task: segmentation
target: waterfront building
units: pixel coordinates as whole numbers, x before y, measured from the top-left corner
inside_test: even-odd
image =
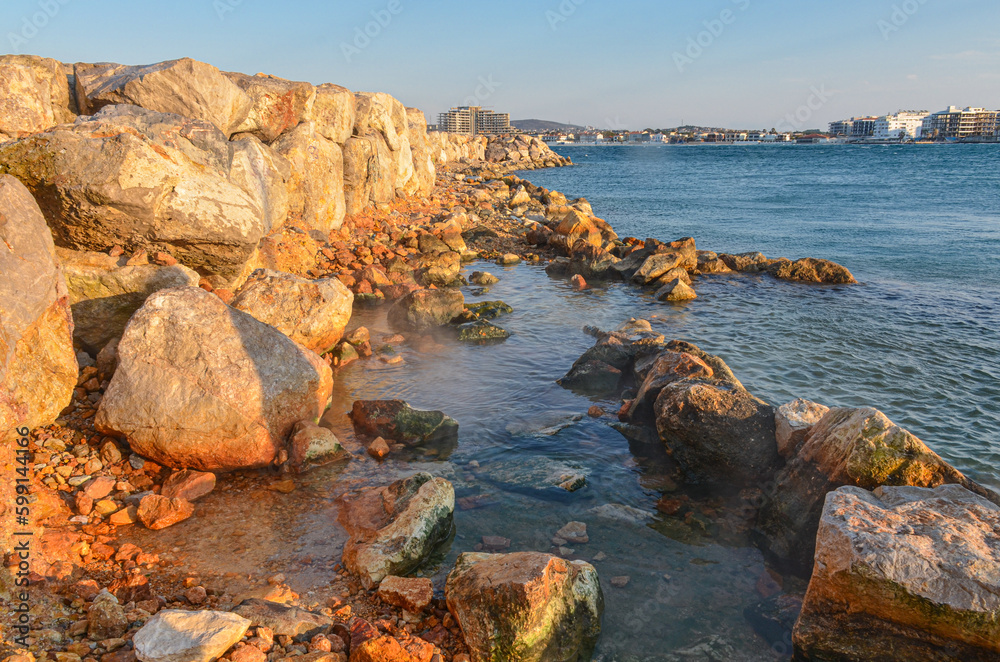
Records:
[[[876,120],[873,133],[871,137],[875,140],[883,141],[894,140],[911,140],[920,138],[924,119],[930,115],[929,111],[900,111],[895,114],[881,116]]]
[[[1000,129],[1000,111],[992,111],[981,108],[968,107],[963,110],[951,105],[948,109],[930,115],[923,120],[922,127],[922,136],[926,139],[951,140],[997,140]]]
[[[849,136],[852,134],[853,120],[842,120],[838,121],[832,122],[829,125],[829,133],[834,136]]]
[[[499,135],[511,133],[509,113],[499,113],[476,106],[460,106],[438,115],[438,124],[439,130],[451,133],[456,133],[468,135]]]
[[[850,136],[852,140],[863,140],[874,136],[877,121],[879,117],[871,116],[866,117],[860,117],[852,118],[852,126]]]

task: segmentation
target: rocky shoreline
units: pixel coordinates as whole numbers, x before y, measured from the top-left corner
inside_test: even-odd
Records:
[[[199,500],[216,489],[257,501],[296,490],[296,477],[321,464],[383,460],[410,447],[450,448],[458,443],[458,424],[444,412],[415,410],[400,400],[333,402],[351,414],[354,438],[340,439],[318,422],[330,405],[339,370],[355,360],[400,361],[391,346],[448,333],[465,343],[503,342],[505,303],[465,304],[463,265],[477,259],[508,265],[527,260],[585,290],[589,282],[624,281],[647,290],[666,305],[693,305],[699,278],[744,273],[833,287],[857,283],[846,267],[821,259],[770,259],[759,253],[723,254],[698,249],[694,239],[620,238],[586,201],[535,186],[514,172],[570,164],[536,138],[468,138],[426,131],[424,115],[387,95],[225,72],[189,59],[142,67],[63,63],[31,56],[0,57],[0,85],[12,103],[0,113],[0,260],[5,278],[0,422],[3,428],[0,599],[11,606],[26,586],[33,597],[32,628],[5,621],[0,661],[301,660],[587,660],[599,638],[604,601],[594,565],[543,552],[507,552],[501,540],[488,540],[458,560],[442,593],[413,573],[454,536],[455,489],[449,481],[423,473],[344,486],[336,496],[345,552],[324,566],[332,579],[322,595],[297,596],[280,575],[200,577],[185,570],[182,554],[121,541],[123,533],[140,527],[156,532],[202,514]],[[559,382],[566,388],[623,399],[615,425],[624,436],[665,445],[691,486],[738,492],[747,505],[741,522],[781,571],[813,578],[805,597],[777,592],[771,601],[781,617],[758,622],[793,632],[801,659],[991,659],[996,653],[999,579],[983,568],[1000,567],[1000,497],[968,479],[874,409],[843,410],[798,400],[776,409],[748,393],[720,358],[655,333],[647,322],[632,320],[613,332],[589,329],[598,341]],[[21,467],[35,546],[28,569],[15,554],[15,469]],[[380,337],[349,323],[356,307],[385,305],[394,334]],[[573,522],[556,535],[563,546],[587,535]],[[468,279],[485,290],[497,277],[477,271]],[[580,489],[580,479],[567,474],[559,488]],[[661,511],[685,507],[665,496]],[[923,581],[916,568],[936,567]],[[859,613],[880,623],[873,631]]]

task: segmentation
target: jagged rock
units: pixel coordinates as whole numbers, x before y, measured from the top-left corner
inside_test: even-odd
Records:
[[[815,424],[829,411],[828,407],[800,398],[783,405],[776,410],[775,420],[776,426],[776,436],[779,453],[786,459],[795,455]]]
[[[680,278],[675,278],[662,286],[654,295],[657,300],[662,301],[671,301],[675,302],[682,301],[688,301],[697,298],[697,295],[693,289]]]
[[[96,597],[88,609],[87,614],[88,623],[87,632],[88,637],[95,641],[122,637],[128,629],[129,622],[123,609],[119,604],[118,599],[109,593],[105,592]]]
[[[512,662],[552,662],[590,658],[600,633],[604,601],[596,570],[584,561],[567,561],[551,555],[535,552],[521,552],[510,554],[463,553],[447,578],[446,597],[449,610],[462,628],[466,643],[476,662],[501,659]]]
[[[200,278],[196,272],[182,265],[163,266],[154,264],[127,266],[127,256],[112,257],[105,253],[57,248],[56,252],[64,268],[72,309],[74,325],[74,338],[85,350],[96,353],[113,340],[120,338],[130,318],[154,292],[167,288],[189,286],[197,288]]]
[[[83,114],[92,114],[104,106],[119,104],[131,104],[163,113],[171,113],[209,122],[230,137],[248,116],[253,106],[251,98],[220,71],[213,66],[187,58],[142,66],[128,66],[112,64],[75,65],[75,76],[77,96]]]
[[[680,266],[684,258],[679,252],[668,252],[666,253],[655,253],[647,258],[633,274],[632,281],[643,285],[652,283],[668,272]]]
[[[352,313],[354,295],[338,278],[310,280],[272,270],[257,269],[237,292],[231,303],[233,308],[240,310],[277,329],[299,344],[320,354],[327,352],[334,347],[341,338]]]
[[[457,438],[459,423],[440,411],[415,410],[402,400],[360,400],[354,402],[351,415],[356,434],[373,438],[380,437],[408,444],[417,444],[447,438]]]
[[[81,118],[73,125],[63,125],[0,148],[0,171],[13,175],[34,192],[48,224],[59,244],[74,249],[106,251],[119,244],[129,253],[141,249],[168,252],[182,263],[201,272],[232,277],[238,274],[265,232],[264,213],[256,198],[229,180],[230,147],[223,134],[206,122],[148,111],[132,106],[107,107],[92,118]]]
[[[359,578],[366,588],[370,588],[389,575],[406,575],[416,570],[436,547],[450,536],[455,502],[454,487],[446,480],[421,473],[383,487],[365,489],[356,494],[343,497],[339,520],[351,537],[344,547],[343,560],[345,567]]]
[[[194,505],[185,499],[176,497],[170,497],[153,494],[149,494],[140,501],[137,513],[138,519],[148,528],[152,530],[159,530],[174,525],[191,517],[194,512]]]
[[[714,377],[714,371],[706,362],[694,355],[681,351],[665,350],[656,355],[641,382],[636,396],[632,400],[626,412],[628,420],[639,422],[652,422],[654,418],[653,406],[662,389],[672,383],[683,380],[708,380]]]
[[[988,661],[1000,657],[1000,507],[958,485],[946,485],[931,489],[911,487],[879,487],[874,494],[858,487],[844,486],[828,494],[818,529],[814,570],[793,637],[797,651],[810,659],[849,659],[886,661],[933,660]]]
[[[212,492],[216,484],[216,476],[210,472],[202,472],[186,469],[172,473],[164,482],[160,492],[161,496],[169,498],[180,498],[192,502]]]
[[[315,98],[315,88],[309,83],[297,82],[262,74],[251,76],[241,73],[225,72],[224,75],[246,93],[251,101],[251,108],[246,118],[235,128],[233,132],[248,132],[266,143],[271,143],[284,133],[298,125],[305,117]]]
[[[266,466],[274,461],[296,422],[306,419],[316,420],[326,408],[332,389],[332,374],[328,365],[315,353],[302,347],[272,327],[224,304],[219,298],[199,288],[175,288],[154,293],[132,319],[118,347],[118,367],[100,405],[94,424],[107,434],[125,434],[133,450],[165,466],[213,471]]]
[[[243,637],[250,625],[250,621],[236,614],[226,612],[163,610],[154,615],[134,634],[133,641],[136,656],[142,662],[214,662]]]
[[[654,403],[656,427],[661,439],[689,478],[697,482],[721,484],[750,484],[768,480],[781,465],[775,435],[774,409],[745,390],[724,382],[696,382],[684,380],[666,385]]]
[[[830,284],[856,284],[857,282],[849,270],[843,266],[825,259],[805,258],[793,261],[782,258],[768,266],[767,271],[779,279]]]
[[[388,311],[389,322],[393,325],[416,331],[422,331],[447,324],[464,312],[464,297],[458,289],[419,289],[411,292],[395,303]]]
[[[351,645],[350,662],[434,662],[443,658],[440,650],[432,644],[418,637],[413,636],[403,628],[383,620],[380,624],[386,632],[381,631],[366,620],[355,617],[350,622],[349,636]],[[335,662],[335,660],[309,660],[307,655],[301,662]],[[299,662],[293,658],[287,658],[288,662]]]
[[[286,133],[274,143],[274,149],[290,163],[291,175],[287,182],[289,206],[289,221],[304,228],[317,230],[325,235],[341,226],[346,213],[344,167],[344,156],[340,146],[322,135],[317,124],[313,122],[304,122]]]
[[[327,83],[315,88],[315,98],[308,116],[310,120],[316,124],[317,130],[320,135],[340,145],[344,145],[352,134],[356,120],[356,102],[355,95],[349,90],[340,86]]]
[[[446,250],[434,253],[423,255],[420,260],[420,267],[419,278],[424,285],[447,286],[453,285],[459,277],[461,266],[461,257],[459,253],[450,250],[441,242]]]
[[[250,195],[262,211],[266,234],[270,233],[283,225],[290,215],[290,199],[289,184],[292,180],[293,174],[292,163],[284,156],[251,135],[243,135],[233,139],[231,143],[233,155],[229,173],[229,180]],[[301,212],[296,208],[298,215],[295,220],[300,220]]]
[[[574,274],[579,275],[586,279],[592,279],[605,280],[617,277],[617,273],[611,268],[621,260],[604,249],[589,244],[585,244],[574,250],[568,266],[568,271]]]
[[[915,436],[893,424],[882,412],[872,408],[835,408],[829,410],[810,430],[798,451],[777,474],[764,494],[765,500],[758,516],[755,533],[758,543],[775,558],[787,562],[796,570],[807,572],[812,563],[816,534],[826,495],[841,486],[855,486],[870,490],[880,486],[903,486],[934,487],[944,484],[958,484],[999,505],[1000,496],[972,481],[943,460]]]
[[[344,172],[344,190],[346,214],[355,215],[361,213],[371,202],[374,172],[373,168],[376,151],[374,138],[363,136],[350,137],[345,143],[343,150]]]
[[[243,601],[230,612],[249,620],[252,627],[264,627],[273,631],[274,635],[294,637],[315,634],[320,630],[330,627],[333,622],[330,618],[295,607],[256,598],[251,598]]]
[[[427,139],[427,123],[423,112],[415,108],[407,108],[406,111],[414,172],[417,185],[417,194],[422,195],[428,195],[434,188],[436,171]]]
[[[63,271],[57,259],[51,235],[37,204],[27,189],[13,177],[0,175],[0,280],[0,298],[4,311],[0,323],[0,443],[20,427],[33,428],[53,422],[70,402],[78,375],[78,365],[72,344],[73,324],[66,282]]]
[[[430,604],[433,597],[433,586],[430,578],[408,578],[393,576],[388,576],[381,581],[377,594],[380,599],[388,604],[404,609],[412,613],[420,613]]]
[[[46,130],[59,124],[73,121],[75,117],[66,67],[56,60],[30,55],[5,55],[0,58],[0,137],[0,141],[13,140]]]
[[[663,335],[653,331],[648,321],[634,319],[625,323],[612,333],[599,333],[597,343],[577,359],[570,371],[557,382],[563,387],[589,394],[611,393],[619,387],[623,378],[639,356],[658,353],[663,347],[666,341]]]

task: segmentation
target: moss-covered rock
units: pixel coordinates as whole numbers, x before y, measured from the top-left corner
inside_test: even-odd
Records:
[[[499,301],[487,301],[475,303],[466,303],[464,307],[482,319],[489,320],[495,319],[501,315],[513,313],[513,308],[504,302]]]
[[[470,323],[463,324],[458,327],[458,340],[463,342],[474,343],[486,343],[499,342],[505,340],[510,337],[510,333],[504,329],[498,326],[482,320],[478,320]]]
[[[600,634],[604,601],[596,569],[583,561],[569,561],[547,554],[535,552],[521,552],[510,554],[465,553],[461,555],[447,580],[446,595],[448,607],[460,625],[474,660],[481,662],[562,662],[589,658]]]
[[[354,403],[351,416],[356,433],[370,438],[381,437],[409,444],[414,444],[457,437],[459,423],[440,411],[417,410],[400,400],[359,400]]]

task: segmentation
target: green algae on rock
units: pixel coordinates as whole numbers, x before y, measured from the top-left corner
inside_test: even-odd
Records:
[[[457,437],[459,423],[440,411],[417,410],[411,407],[406,402],[399,400],[359,400],[354,403],[350,416],[357,434],[370,437],[381,437],[408,444],[415,444]]]

